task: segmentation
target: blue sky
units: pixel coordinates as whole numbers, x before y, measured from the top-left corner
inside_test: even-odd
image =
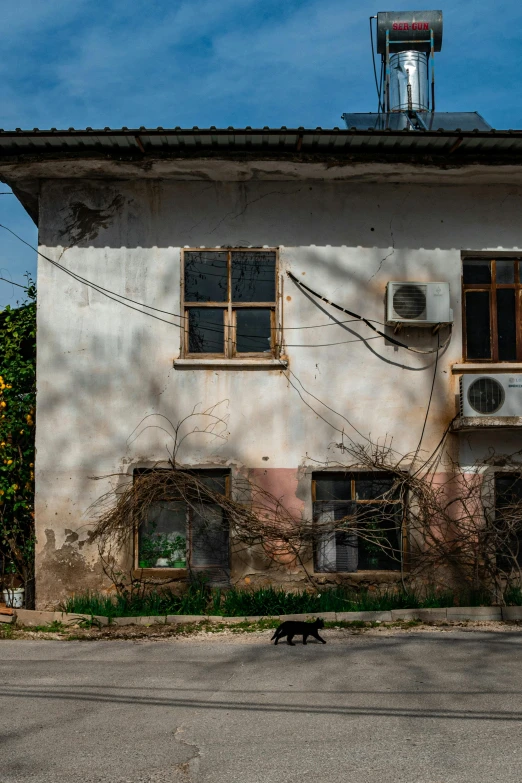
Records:
[[[24,128],[200,126],[337,126],[343,111],[374,111],[376,107],[367,17],[381,10],[407,10],[413,4],[394,0],[388,5],[352,0],[148,0],[22,0],[2,5],[3,41],[0,62],[0,128]],[[436,63],[438,109],[442,111],[478,111],[496,128],[522,128],[521,46],[522,4],[513,0],[462,0],[447,5],[434,3],[444,11],[444,41]],[[0,230],[0,275],[22,283],[24,271],[35,272],[35,254]],[[0,220],[33,244],[37,241],[36,228],[13,196],[0,195]],[[0,281],[0,306],[17,303],[22,291]],[[432,7],[415,1],[414,7]]]

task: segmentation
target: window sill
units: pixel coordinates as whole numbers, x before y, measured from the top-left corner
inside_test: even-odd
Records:
[[[462,416],[456,419],[451,426],[451,432],[469,432],[472,430],[492,430],[496,429],[513,430],[517,430],[522,429],[522,416]]]
[[[314,571],[314,577],[324,577],[349,578],[355,581],[366,581],[370,580],[376,582],[400,581],[402,579],[400,570],[361,570],[354,572],[322,572]]]
[[[477,373],[522,373],[522,363],[518,362],[503,362],[499,363],[483,362],[467,362],[465,363],[456,363],[452,365],[452,374]]]
[[[522,429],[522,417],[512,416],[478,416],[476,417],[473,416],[469,417],[460,417],[454,420],[451,427],[452,432],[491,430],[494,429]]]
[[[133,579],[168,579],[169,581],[186,579],[188,572],[187,568],[172,568],[166,567],[164,568],[137,568],[133,569],[132,574]]]
[[[236,358],[232,359],[222,358],[201,358],[182,358],[173,360],[173,365],[175,369],[207,369],[209,368],[238,370],[251,369],[261,370],[284,369],[289,365],[287,359],[261,358]]]

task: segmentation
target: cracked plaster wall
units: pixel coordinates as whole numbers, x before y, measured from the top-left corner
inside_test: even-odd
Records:
[[[175,370],[172,362],[180,354],[179,318],[155,311],[156,320],[108,299],[40,258],[38,274],[38,377],[36,482],[37,566],[37,602],[41,607],[74,590],[104,585],[96,552],[88,541],[89,506],[118,479],[92,480],[163,460],[171,443],[169,421],[178,421],[198,402],[203,408],[219,403],[218,411],[226,420],[226,440],[197,435],[186,440],[179,458],[191,465],[231,465],[236,470],[255,469],[289,503],[307,514],[311,512],[310,473],[320,462],[337,459],[342,430],[355,438],[392,436],[395,448],[404,453],[417,448],[433,376],[433,358],[398,350],[357,323],[299,330],[295,328],[351,320],[304,294],[284,275],[284,318],[290,374],[281,371]],[[449,280],[455,323],[452,341],[440,360],[423,447],[433,448],[456,411],[457,380],[451,373],[451,364],[461,359],[460,293],[461,250],[518,250],[522,244],[519,226],[521,189],[508,186],[369,184],[297,182],[43,181],[40,208],[40,251],[107,289],[173,314],[180,314],[180,247],[279,246],[282,273],[288,270],[328,298],[373,320],[384,321],[384,291],[387,280]],[[475,459],[492,447],[502,451],[504,434],[466,434],[464,463],[472,452]],[[403,331],[399,339],[421,348],[436,345],[428,329]],[[522,447],[520,435],[510,434],[510,447]],[[457,455],[457,435],[450,440],[453,457]]]

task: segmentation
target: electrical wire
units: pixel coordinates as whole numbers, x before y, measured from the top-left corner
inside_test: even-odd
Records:
[[[308,395],[325,408],[343,420],[364,440],[374,447],[378,445],[354,426],[349,419],[341,413],[332,408],[314,394],[304,387],[303,383],[297,376],[283,361],[279,360],[282,368],[283,373],[292,387],[296,390],[299,396],[304,403],[312,412],[336,431],[340,433],[343,437],[347,435],[345,430],[338,428],[316,410],[303,396],[295,384],[293,384],[289,376],[290,375],[294,378],[301,387],[304,393]],[[390,446],[390,451],[399,454],[396,450]]]
[[[16,238],[31,249],[38,255],[77,281],[111,298],[116,297],[123,300],[159,313],[183,320],[188,320],[188,316],[171,312],[158,308],[152,306],[125,296],[91,281],[66,267],[42,253],[38,248],[29,243],[8,227],[0,223],[0,227],[10,233]],[[360,318],[354,318],[344,321],[334,321],[324,324],[310,325],[294,327],[284,327],[284,331],[294,330],[315,329],[357,322]],[[183,324],[175,324],[164,319],[157,319],[182,329]],[[199,324],[205,324],[214,325],[214,322],[201,320]],[[271,330],[276,331],[280,330],[280,327],[270,327]],[[251,335],[243,334],[237,334],[240,336],[251,337]],[[207,331],[221,332],[215,329],[208,329]],[[374,321],[371,319],[373,323],[383,324],[379,321]],[[144,311],[137,310],[139,313]],[[113,297],[109,296],[111,293]]]
[[[351,340],[322,344],[291,344],[285,343],[285,347],[300,348],[309,348],[324,347],[328,347],[347,344],[357,342],[366,342],[370,340],[381,339],[381,336],[369,337],[366,338],[361,335],[359,339]]]
[[[414,466],[416,460],[420,450],[424,435],[427,423],[432,400],[438,367],[439,356],[440,340],[439,333],[437,333],[437,351],[434,364],[434,369],[430,393],[420,438],[411,464]]]
[[[368,438],[363,435],[349,421],[346,417],[331,408],[312,394],[306,390],[302,383],[283,361],[280,361],[283,373],[294,390],[295,390],[302,401],[316,416],[331,427],[335,431],[344,436],[346,434],[344,430],[337,427],[322,415],[304,398],[299,389],[292,381],[289,376],[292,375],[301,386],[304,392],[312,397],[322,405],[335,414],[339,416],[347,422],[355,431],[355,432],[368,441]]]
[[[9,283],[9,284],[23,288],[23,289],[28,290],[28,287],[24,285],[20,284],[5,278],[1,277],[0,276],[0,281],[4,281]],[[2,195],[1,192],[0,195]]]
[[[406,349],[412,352],[426,355],[436,353],[438,354],[439,350],[443,350],[449,343],[451,338],[452,330],[450,324],[450,331],[448,337],[442,346],[438,346],[436,349],[426,350],[419,349],[409,346],[377,329],[370,320],[363,317],[329,300],[301,281],[292,273],[288,271],[287,274],[294,283],[307,291],[317,298],[335,308],[364,323],[381,337],[395,345]]]
[[[97,291],[106,295],[110,298],[118,297],[118,301],[121,299],[157,312],[180,318],[186,317],[160,309],[137,301],[99,285],[76,273],[42,253],[38,248],[29,243],[8,227],[0,223],[0,228],[7,231],[24,244],[34,251],[38,255],[77,281]],[[166,322],[176,326],[181,326],[170,322]],[[148,312],[144,314],[150,315]]]
[[[73,272],[44,254],[6,226],[0,223],[0,227],[10,233],[54,266],[69,275],[77,281],[104,295],[108,298],[131,309],[178,328],[183,326],[138,309],[126,302],[132,302],[140,306],[175,317],[186,318],[145,304],[116,293],[94,283]],[[342,419],[362,438],[372,444],[371,439],[364,435],[342,414],[332,408],[306,389],[298,377],[282,361],[281,363],[285,377],[304,403],[313,413],[336,431],[345,436],[345,431],[335,426],[310,405],[305,399],[298,388],[290,379],[289,375],[295,378],[303,390],[307,394],[328,410]],[[350,321],[334,323],[349,323],[355,321],[361,321],[377,332],[376,337],[368,338],[359,337],[362,341],[384,337],[401,346],[413,350],[407,346],[388,337],[372,326],[370,321],[341,307],[318,294],[295,277],[291,272],[287,273],[294,282],[330,305],[355,317]],[[424,434],[431,405],[438,363],[440,346],[439,334],[437,334],[438,342],[434,372],[429,400],[422,431],[415,457],[418,455]],[[297,345],[288,347],[323,347],[354,342],[359,340],[350,340],[337,343],[318,345]],[[4,278],[0,279],[27,290],[27,287]],[[292,328],[321,328],[308,326]],[[320,326],[329,326],[334,324],[324,324]],[[432,353],[430,352],[416,351],[422,353]],[[212,330],[220,333],[220,330]]]
[[[127,307],[157,320],[180,329],[183,328],[183,324],[173,322],[139,309],[141,307],[187,321],[188,316],[177,314],[154,307],[117,293],[83,277],[42,253],[35,247],[21,237],[8,227],[0,223],[0,227],[12,234],[16,238],[54,266],[70,276],[77,281],[87,286],[110,299]],[[429,354],[436,352],[432,350],[425,351],[411,347],[385,334],[376,328],[372,323],[382,323],[377,321],[371,321],[332,302],[316,292],[297,278],[292,272],[287,272],[288,276],[298,285],[331,306],[351,316],[354,321],[362,321],[380,337],[384,338],[396,345],[416,353]],[[293,345],[288,347],[324,347],[355,342],[351,340],[336,343],[301,346]],[[204,331],[222,334],[222,329],[212,329],[207,326]],[[252,338],[251,334],[236,333],[236,336]],[[448,344],[451,337],[451,332],[442,348]],[[287,327],[291,329],[312,328],[315,327]],[[200,324],[207,323],[214,325],[214,322],[206,322],[202,320]],[[437,347],[437,352],[441,349]],[[276,329],[279,327],[270,327]],[[331,324],[323,324],[327,326]]]
[[[378,95],[379,103],[382,108],[383,112],[385,111],[384,104],[382,96],[383,96],[384,84],[384,61],[381,57],[381,65],[379,81],[379,90]]]
[[[415,472],[412,476],[416,476],[421,470],[430,470],[431,474],[430,485],[433,484],[435,477],[437,468],[442,458],[443,454],[442,449],[453,424],[458,417],[457,413],[447,425],[439,442],[429,457]]]
[[[376,89],[378,98],[378,113],[384,112],[381,101],[381,93],[378,82],[376,65],[375,58],[374,41],[373,34],[372,19],[377,18],[373,16],[369,16],[370,32],[370,36],[372,56],[373,69]],[[382,71],[382,65],[381,68]]]

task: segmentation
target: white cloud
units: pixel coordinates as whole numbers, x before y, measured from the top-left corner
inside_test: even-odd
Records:
[[[3,128],[136,126],[321,125],[325,127],[340,124],[341,112],[376,110],[367,18],[380,9],[372,0],[175,0],[21,0],[2,4],[2,57],[0,61],[0,124]],[[436,58],[439,110],[478,110],[497,127],[522,127],[521,90],[519,74],[522,56],[518,34],[522,21],[522,6],[514,0],[461,0],[444,8],[445,22],[443,50]],[[35,268],[33,255],[0,235],[3,262],[18,280],[26,268]],[[15,222],[30,240],[35,231],[14,198],[12,204],[0,201],[0,222]],[[411,0],[394,0],[392,6],[398,10],[411,8]]]
[[[182,0],[173,5],[165,0],[151,0],[147,3],[49,0],[45,3],[26,1],[9,7],[10,35],[0,67],[0,97],[4,127],[157,125],[338,124],[342,110],[375,110],[375,95],[369,45],[368,17],[378,9],[372,0],[288,0],[283,6],[276,0]],[[478,108],[487,116],[496,110],[501,115],[509,98],[513,114],[519,111],[519,88],[515,68],[520,58],[518,41],[513,40],[522,15],[522,10],[511,0],[500,0],[492,14],[490,4],[467,0],[445,10],[445,37],[443,51],[437,58],[439,108]],[[398,0],[393,5],[399,10],[411,4]]]

